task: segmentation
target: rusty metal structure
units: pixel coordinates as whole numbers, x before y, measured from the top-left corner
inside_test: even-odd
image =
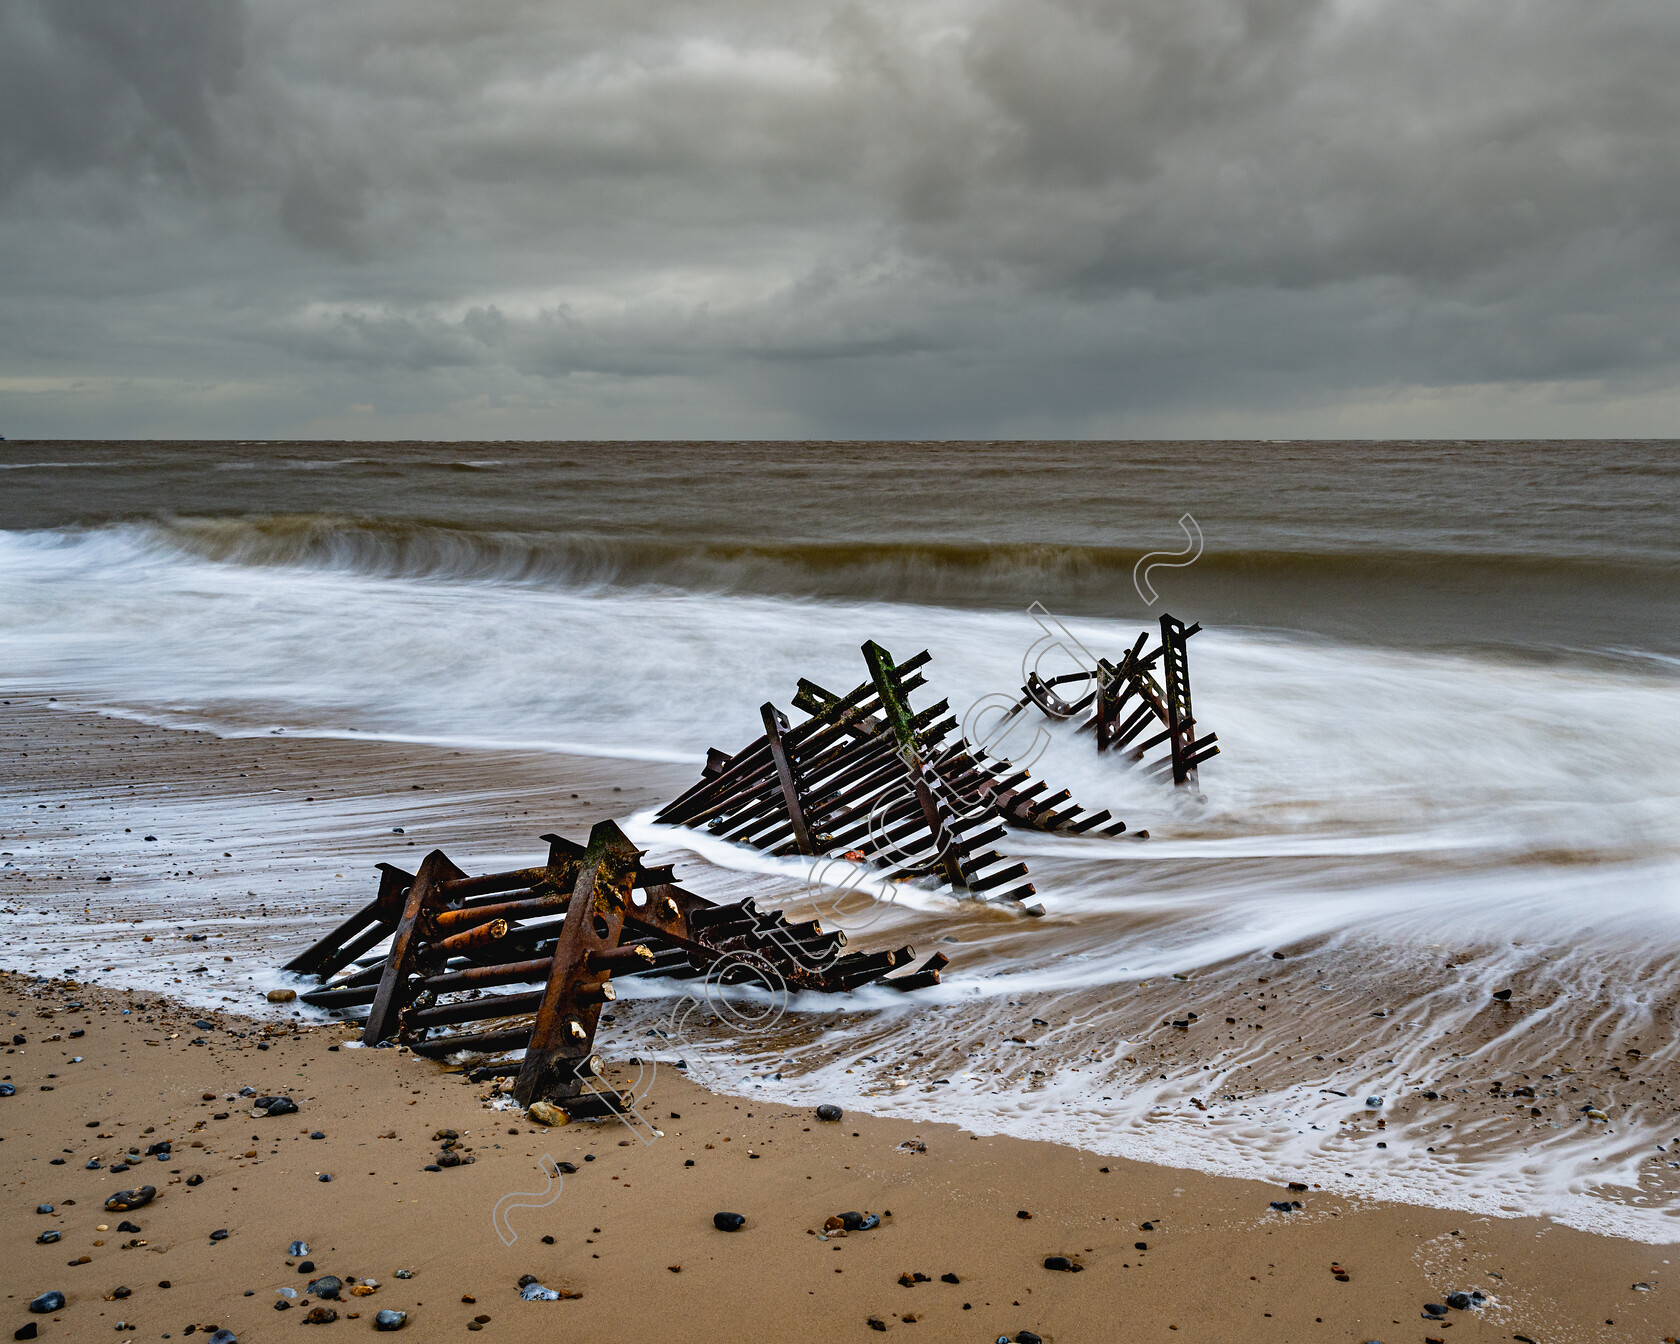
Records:
[[[1008,824],[1057,833],[1118,835],[1127,829],[1107,812],[1090,812],[1030,774],[972,749],[955,733],[959,724],[945,699],[915,711],[909,696],[926,683],[921,671],[931,658],[925,651],[897,664],[887,650],[871,640],[862,649],[871,679],[841,696],[802,678],[792,704],[810,717],[795,726],[772,702],[761,706],[764,734],[731,756],[713,749],[700,781],[656,814],[656,821],[698,829],[777,854],[841,855],[883,869],[891,880],[915,880],[995,900],[1021,902],[1035,894],[1024,865],[983,847],[1002,837]]]
[[[914,948],[847,953],[845,933],[824,930],[818,920],[790,924],[780,912],[760,911],[752,900],[715,904],[674,884],[670,867],[650,867],[613,821],[596,824],[586,847],[552,834],[544,866],[471,876],[436,849],[411,873],[383,863],[376,898],[284,967],[322,980],[322,987],[302,994],[304,1002],[333,1010],[367,1010],[362,1039],[367,1045],[395,1041],[427,1056],[494,1055],[525,1049],[523,1060],[478,1070],[478,1076],[517,1074],[514,1092],[521,1104],[549,1100],[578,1116],[616,1111],[620,1098],[594,1085],[603,1067],[593,1048],[603,1006],[616,998],[613,979],[631,975],[706,976],[729,960],[762,979],[773,976],[789,989],[834,993],[876,982],[904,991],[935,985],[947,959],[937,952],[913,972]],[[388,937],[387,954],[363,966],[357,958]],[[490,1021],[491,1029],[437,1034],[443,1028]],[[537,987],[510,993],[485,993],[515,984]]]
[[[1079,725],[1081,732],[1093,732],[1098,753],[1118,752],[1126,765],[1137,766],[1154,749],[1165,744],[1168,753],[1143,767],[1145,774],[1165,780],[1169,775],[1176,787],[1197,787],[1199,765],[1220,752],[1214,732],[1197,738],[1186,642],[1203,628],[1198,624],[1187,625],[1165,612],[1160,618],[1160,645],[1145,653],[1148,635],[1143,633],[1117,663],[1098,658],[1096,668],[1045,679],[1031,672],[1015,710],[1019,714],[1030,704],[1056,720],[1070,720],[1088,714]],[[1078,688],[1071,697],[1057,689],[1068,685]],[[1158,680],[1153,669],[1159,664],[1161,675]],[[1150,736],[1137,739],[1152,728]]]

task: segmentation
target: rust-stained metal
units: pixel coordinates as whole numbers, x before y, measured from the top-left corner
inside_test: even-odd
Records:
[[[777,854],[856,854],[896,880],[918,879],[955,892],[1023,902],[1034,894],[1024,864],[984,848],[1004,835],[1006,825],[1069,833],[1121,834],[1127,828],[1105,811],[1090,813],[1063,792],[1045,796],[1045,783],[962,742],[946,700],[916,711],[910,694],[925,683],[926,651],[898,664],[884,647],[870,640],[862,649],[870,680],[843,696],[802,678],[792,704],[810,717],[794,727],[770,704],[761,709],[766,734],[731,757],[712,750],[699,782],[656,814],[659,821],[705,830]]]
[[[364,938],[367,923],[392,942],[378,965],[352,968],[301,998],[312,1005],[353,1013],[366,1005],[363,1040],[371,1045],[394,1039],[425,1055],[493,1054],[525,1049],[529,1065],[491,1065],[492,1073],[520,1073],[516,1096],[556,1100],[574,1115],[613,1109],[612,1095],[595,1086],[595,1039],[602,1007],[617,998],[612,978],[630,975],[706,976],[731,959],[748,953],[795,990],[840,994],[872,981],[907,990],[936,985],[946,958],[937,954],[906,974],[916,957],[909,947],[869,953],[847,952],[844,933],[824,930],[818,920],[791,923],[779,912],[762,910],[750,899],[720,906],[674,884],[670,866],[650,866],[613,822],[597,825],[586,848],[550,834],[550,862],[542,868],[469,876],[439,850],[427,855],[413,875],[382,865],[383,916],[365,908],[291,963],[291,967],[346,963],[342,949]],[[444,1034],[442,1027],[482,1023],[483,1029]],[[542,986],[508,993],[484,992],[519,985]]]
[[[1194,788],[1198,785],[1198,766],[1219,753],[1216,733],[1199,736],[1191,697],[1187,642],[1203,628],[1163,613],[1159,619],[1161,643],[1146,653],[1147,632],[1116,662],[1098,658],[1096,668],[1044,679],[1032,672],[1010,717],[1033,705],[1057,721],[1083,717],[1079,730],[1093,732],[1098,753],[1119,752],[1126,765],[1139,765],[1154,748],[1165,745],[1168,754],[1142,767],[1149,776],[1172,779],[1175,785]],[[1075,687],[1073,699],[1063,693],[1062,687]],[[1158,663],[1162,677],[1154,675]]]

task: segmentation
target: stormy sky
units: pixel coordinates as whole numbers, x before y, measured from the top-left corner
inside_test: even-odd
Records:
[[[0,0],[0,433],[10,437],[1168,437],[1654,435],[1680,434],[1680,7],[1669,0],[553,0],[264,0]]]

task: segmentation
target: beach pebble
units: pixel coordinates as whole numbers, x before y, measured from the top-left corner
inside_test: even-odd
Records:
[[[270,1117],[296,1113],[299,1109],[296,1103],[290,1097],[281,1096],[275,1097],[258,1098],[254,1104],[254,1114],[261,1112]]]
[[[13,1339],[19,1341],[32,1340],[38,1337],[38,1329],[36,1323],[31,1321],[20,1327],[14,1332]]]
[[[142,1228],[128,1220],[122,1220],[117,1226],[116,1231],[137,1234],[141,1232]]]
[[[1042,1344],[1042,1338],[1033,1332],[1024,1330],[1017,1334],[1015,1338],[1015,1344]]]
[[[960,1283],[959,1277],[954,1273],[946,1273],[941,1276],[941,1282],[949,1284],[956,1284]]]
[[[238,1344],[237,1337],[233,1332],[224,1328],[218,1328],[208,1337],[208,1344]]]
[[[119,1191],[105,1201],[104,1208],[109,1211],[123,1212],[143,1207],[151,1202],[156,1194],[156,1188],[150,1185],[146,1185],[134,1190]]]
[[[1512,996],[1512,991],[1509,989],[1502,989],[1494,992],[1492,996],[1495,1000],[1503,1002],[1509,1001]]]
[[[405,1326],[407,1319],[407,1314],[402,1311],[387,1309],[378,1312],[374,1319],[375,1330],[388,1331],[400,1330]]]
[[[317,1175],[318,1182],[330,1183],[334,1177],[327,1173],[321,1173]]]
[[[48,1230],[39,1235],[36,1239],[37,1244],[50,1244],[58,1242],[61,1238],[61,1233],[57,1230]]]
[[[297,994],[295,990],[287,989],[276,989],[268,992],[266,996],[267,1001],[271,1003],[288,1003],[296,1000]]]
[[[527,1112],[527,1117],[534,1122],[551,1127],[563,1126],[570,1122],[569,1113],[559,1106],[547,1101],[538,1101],[533,1103]]]
[[[407,1280],[413,1278],[413,1271],[405,1269],[400,1269],[395,1272],[394,1278]]]
[[[733,1232],[740,1230],[744,1225],[746,1220],[744,1216],[734,1212],[719,1212],[714,1214],[713,1221],[715,1227],[722,1231]]]
[[[1048,1256],[1043,1263],[1046,1270],[1077,1273],[1082,1272],[1084,1267],[1064,1256]]]
[[[840,1121],[843,1117],[843,1112],[841,1108],[832,1104],[823,1104],[816,1108],[816,1118],[823,1121]]]
[[[15,1088],[13,1084],[9,1083],[0,1083],[0,1096],[5,1096],[7,1097],[15,1095]]]
[[[290,1256],[307,1256],[310,1252],[310,1248],[307,1242],[300,1239],[290,1242],[286,1254]]]
[[[42,1215],[50,1214],[54,1212],[54,1205],[44,1203],[37,1206],[36,1213]]]
[[[559,1300],[560,1294],[556,1291],[545,1287],[537,1282],[531,1282],[524,1285],[520,1291],[521,1299],[528,1301],[552,1301]]]
[[[204,1177],[200,1174],[195,1173],[186,1179],[185,1184],[190,1187],[195,1187],[203,1183]]]
[[[1433,1317],[1445,1317],[1448,1313],[1448,1309],[1445,1305],[1437,1303],[1425,1303],[1423,1309],[1426,1314]]]
[[[335,1276],[327,1275],[311,1281],[306,1287],[306,1292],[323,1300],[338,1300],[343,1284],[342,1280]]]
[[[303,1324],[329,1324],[339,1319],[336,1310],[325,1306],[316,1306],[309,1311],[303,1319]]]
[[[28,1305],[28,1311],[39,1314],[46,1314],[58,1311],[64,1308],[66,1301],[65,1295],[59,1291],[53,1290],[44,1293],[30,1301]]]
[[[1365,1102],[1366,1109],[1381,1109],[1384,1103],[1384,1099],[1380,1096],[1375,1095],[1366,1097]]]

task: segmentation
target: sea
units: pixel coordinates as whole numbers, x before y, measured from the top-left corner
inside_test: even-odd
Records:
[[[603,1049],[764,1099],[845,1106],[1078,1145],[1102,1153],[1496,1215],[1533,1215],[1654,1242],[1680,1241],[1680,444],[1669,442],[328,443],[0,442],[0,691],[176,728],[552,753],[557,776],[578,756],[690,766],[756,738],[765,701],[787,711],[801,676],[842,691],[866,679],[860,645],[931,655],[917,703],[947,698],[956,712],[1157,635],[1162,613],[1202,626],[1188,646],[1196,719],[1221,747],[1190,789],[1148,780],[1065,723],[1042,720],[1031,770],[1129,825],[1121,838],[1013,833],[997,847],[1029,864],[1041,915],[909,887],[830,914],[860,948],[906,941],[951,957],[939,987],[912,995],[871,988],[840,1003],[793,995],[763,1031],[732,1018],[678,1039],[670,1006],[683,987],[637,980]],[[705,868],[708,894],[740,890],[793,910],[813,898],[811,866],[658,824],[650,807],[620,818],[637,843]],[[12,940],[8,964],[51,972],[58,964]],[[319,926],[367,898],[359,874]]]

